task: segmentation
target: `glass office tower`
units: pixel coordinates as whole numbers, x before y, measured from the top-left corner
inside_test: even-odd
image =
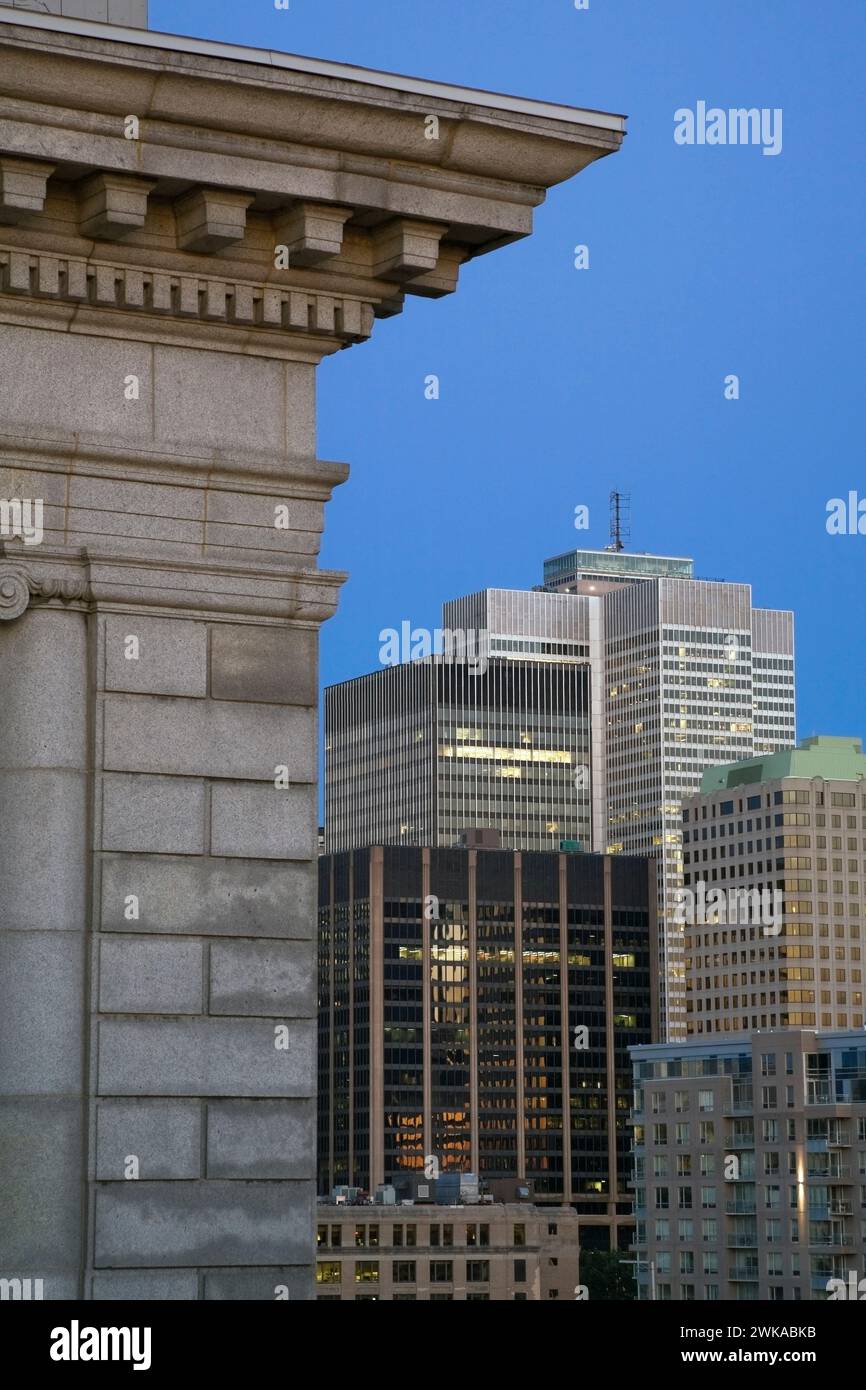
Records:
[[[319,862],[319,1186],[323,1194],[339,1183],[365,1188],[422,1170],[426,1156],[436,1156],[442,1171],[472,1172],[485,1179],[513,1178],[531,1181],[537,1201],[574,1202],[589,1226],[606,1227],[613,1241],[630,1218],[628,1116],[631,1093],[629,1047],[653,1037],[652,976],[655,958],[655,866],[652,860],[594,855],[392,846],[322,856]]]
[[[591,839],[589,667],[586,663],[491,658],[477,669],[466,663],[428,659],[390,667],[325,690],[325,848],[330,852],[374,842],[453,846],[464,829],[496,829],[507,847],[531,850],[558,849],[564,840],[588,849]]]

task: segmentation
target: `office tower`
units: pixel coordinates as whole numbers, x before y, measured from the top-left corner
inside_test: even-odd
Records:
[[[540,1207],[529,1202],[498,1202],[480,1205],[346,1206],[320,1202],[316,1210],[317,1301],[525,1301],[574,1300],[579,1277],[579,1217],[571,1207]]]
[[[681,801],[698,790],[706,766],[789,747],[795,740],[793,614],[753,608],[750,585],[694,579],[692,559],[614,552],[572,551],[544,562],[545,587],[589,599],[601,609],[606,725],[605,780],[608,820],[606,846],[611,853],[654,854],[660,859],[660,1013],[662,1036],[678,1038],[686,1035],[683,932],[672,911],[676,892],[682,885]]]
[[[538,1201],[572,1202],[600,1243],[613,1243],[629,1218],[627,1121],[631,1080],[628,1046],[652,1037],[652,970],[655,954],[655,868],[654,861],[610,856],[388,846],[324,856],[319,860],[319,1192],[343,1183],[373,1190],[381,1183],[424,1170],[425,1158],[435,1158],[443,1172],[473,1172],[483,1179],[517,1178],[531,1182]]]
[[[805,1026],[827,1029],[864,1028],[863,956],[866,921],[866,762],[860,739],[817,736],[804,740],[798,748],[705,771],[700,794],[685,801],[682,814],[684,863],[687,1017],[689,1034],[734,1033],[748,1029]],[[766,909],[774,889],[779,907],[769,918]],[[703,884],[703,911],[698,911],[697,885]],[[715,900],[706,907],[710,890]]]
[[[639,1297],[673,1301],[756,1300],[791,1301],[863,1298],[866,1254],[866,1036],[862,1031],[824,1033],[809,1029],[784,1029],[633,1049],[635,1188]]]
[[[589,740],[577,753],[576,766],[586,797],[579,798],[582,809],[588,799],[590,823],[585,839],[579,836],[585,848],[602,850],[606,842],[605,735],[603,718],[592,712],[604,710],[604,684],[601,615],[598,603],[590,596],[565,595],[538,590],[526,591],[490,589],[443,604],[443,627],[447,632],[479,634],[480,649],[490,659],[514,663],[531,661],[544,670],[556,666],[581,667],[586,680]],[[511,774],[516,780],[515,793],[526,795],[526,771],[518,766]],[[543,846],[518,843],[502,826],[503,842],[514,848],[550,848],[549,843]]]
[[[325,845],[330,852],[376,843],[453,846],[464,827],[497,829],[509,847],[531,850],[558,850],[564,840],[587,848],[591,839],[589,774],[590,750],[589,671],[585,664],[486,658],[477,663],[431,658],[390,667],[325,690]]]

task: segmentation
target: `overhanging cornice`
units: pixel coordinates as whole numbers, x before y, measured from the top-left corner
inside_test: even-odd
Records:
[[[198,185],[248,192],[250,213],[270,213],[303,200],[346,207],[349,228],[373,230],[396,216],[442,224],[442,245],[460,246],[463,260],[531,232],[531,209],[543,200],[547,189],[619,147],[624,137],[624,117],[478,91],[290,55],[37,15],[0,7],[0,47],[16,60],[3,64],[0,151],[53,163],[53,179],[74,181],[97,169],[152,180],[154,198],[175,197]],[[122,121],[130,113],[141,121],[141,139],[124,139]],[[426,293],[445,291],[416,274],[406,288]],[[428,116],[439,121],[438,139],[424,135]]]

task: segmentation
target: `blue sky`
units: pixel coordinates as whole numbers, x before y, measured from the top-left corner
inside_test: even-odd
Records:
[[[586,12],[570,0],[293,0],[287,13],[267,1],[151,0],[151,28],[311,55],[629,115],[624,149],[551,192],[530,239],[464,266],[457,295],[435,302],[409,296],[403,315],[377,323],[371,342],[326,361],[319,374],[319,456],[349,461],[353,472],[328,509],[322,565],[351,572],[337,617],[323,629],[322,673],[325,684],[375,668],[382,627],[437,626],[442,600],[487,586],[526,587],[541,581],[542,559],[577,544],[600,548],[608,542],[608,493],[614,485],[632,493],[632,548],[695,557],[697,574],[752,583],[754,603],[794,609],[797,621],[799,733],[866,733],[863,715],[866,535],[830,537],[825,527],[827,501],[853,491],[865,499],[864,428],[866,421],[863,73],[866,62],[866,6],[856,0],[655,0],[592,0]],[[759,147],[682,147],[673,142],[674,112],[702,100],[711,106],[783,109],[783,152],[766,158]],[[439,401],[425,400],[424,379],[435,372],[442,384]],[[590,531],[573,530],[577,504],[590,506]],[[590,270],[573,269],[575,245],[590,246]],[[740,400],[723,398],[727,374],[740,376]]]

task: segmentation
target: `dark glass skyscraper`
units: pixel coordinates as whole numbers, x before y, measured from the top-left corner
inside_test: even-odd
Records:
[[[422,1169],[434,1157],[442,1170],[531,1181],[538,1201],[574,1202],[589,1226],[608,1226],[612,1236],[628,1220],[630,1047],[652,1037],[651,973],[655,958],[655,864],[627,857],[396,846],[323,856],[320,860],[319,1186],[323,1192],[340,1183],[367,1188]]]

